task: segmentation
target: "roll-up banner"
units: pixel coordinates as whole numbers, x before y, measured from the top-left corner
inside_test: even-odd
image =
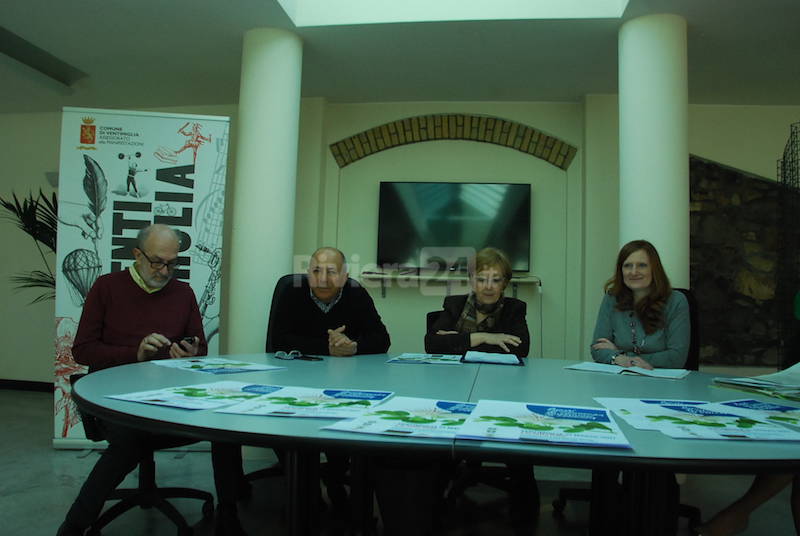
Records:
[[[83,447],[86,443],[78,414],[70,396],[70,376],[85,369],[73,361],[71,349],[85,298],[94,281],[102,274],[127,269],[133,262],[132,250],[139,230],[154,222],[171,226],[183,235],[176,277],[189,283],[194,290],[203,319],[210,354],[218,354],[219,308],[224,197],[229,133],[229,118],[223,117],[79,108],[63,108],[59,176],[59,216],[57,242],[54,431],[54,446],[64,448]]]

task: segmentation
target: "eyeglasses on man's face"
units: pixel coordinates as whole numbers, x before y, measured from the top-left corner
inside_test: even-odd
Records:
[[[143,250],[139,249],[139,250],[149,263],[151,268],[156,271],[160,270],[165,267],[170,271],[174,270],[179,263],[179,261],[177,258],[173,260],[168,262],[164,262],[159,260],[155,261],[150,258]]]

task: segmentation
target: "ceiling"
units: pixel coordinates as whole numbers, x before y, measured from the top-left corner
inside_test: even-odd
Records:
[[[276,0],[139,0],[130,3],[119,0],[3,0],[0,4],[0,26],[88,75],[67,87],[8,56],[0,53],[0,113],[56,111],[65,106],[128,108],[237,103],[243,33],[250,28],[273,26],[292,30],[304,40],[302,94],[306,97],[324,97],[333,102],[440,101],[579,101],[584,95],[617,93],[617,34],[624,20],[651,13],[676,13],[688,20],[689,96],[691,103],[771,105],[800,105],[800,0],[630,0],[622,19],[473,21],[295,28]]]

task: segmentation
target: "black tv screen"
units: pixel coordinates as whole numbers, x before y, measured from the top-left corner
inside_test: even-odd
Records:
[[[531,195],[530,184],[461,183],[427,182],[380,182],[377,262],[384,268],[431,268],[463,271],[467,269],[468,255],[488,246],[499,248],[507,254],[514,271],[530,271],[530,239]]]

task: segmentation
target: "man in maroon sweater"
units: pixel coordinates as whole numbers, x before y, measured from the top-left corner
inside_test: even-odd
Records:
[[[91,372],[123,364],[154,359],[189,357],[208,353],[201,318],[194,294],[189,285],[172,278],[177,263],[180,243],[178,234],[169,227],[156,224],[141,230],[134,251],[135,263],[127,270],[101,276],[92,287],[87,296],[72,349],[73,356],[77,363],[89,366]],[[185,445],[194,442],[185,438],[150,433],[106,422],[100,422],[109,444],[82,487],[58,532],[58,536],[82,535],[99,514],[107,497],[151,450]],[[212,443],[212,459],[219,507],[214,536],[245,535],[238,521],[235,498],[241,467],[237,462],[239,445]]]

